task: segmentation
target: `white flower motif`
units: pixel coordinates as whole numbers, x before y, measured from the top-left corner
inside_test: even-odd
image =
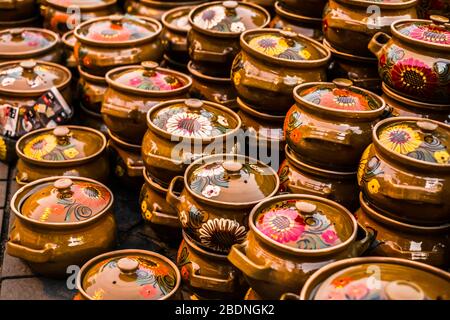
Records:
[[[236,220],[224,219],[225,218],[216,219],[210,220],[203,224],[199,230],[200,236],[200,240],[203,245],[214,250],[221,252],[228,252],[233,244],[242,243],[245,239],[247,233],[245,227],[240,225]]]
[[[8,86],[14,84],[15,80],[14,78],[10,77],[6,77],[2,80],[1,85],[4,86]]]
[[[230,29],[232,32],[236,32],[236,33],[245,31],[246,29],[245,25],[241,22],[233,22],[235,23],[231,23]]]
[[[202,195],[208,198],[214,197],[219,195],[221,190],[219,186],[213,185],[208,185],[203,189],[202,194]]]
[[[224,172],[225,171],[222,165],[215,165],[213,166],[208,166],[203,169],[200,169],[198,173],[195,174],[199,177],[210,177],[217,176]]]
[[[192,137],[199,138],[210,137],[212,129],[211,122],[205,117],[199,114],[183,112],[172,115],[167,121],[166,126],[167,130],[169,133],[185,137]]]
[[[215,7],[212,7],[204,11],[195,17],[194,18],[194,23],[201,28],[207,29],[211,29],[213,28],[220,22],[225,18],[225,9],[222,7],[217,7],[219,6]]]
[[[218,116],[218,120],[217,120],[219,124],[221,124],[223,126],[227,127],[229,126],[228,122],[226,118],[220,115]]]
[[[188,218],[187,214],[185,210],[181,210],[180,213],[180,221],[183,227],[186,227],[188,222]]]

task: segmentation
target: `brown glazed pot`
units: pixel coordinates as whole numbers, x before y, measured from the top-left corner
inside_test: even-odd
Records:
[[[292,297],[303,300],[450,300],[450,274],[437,268],[418,262],[403,259],[379,257],[365,257],[341,260],[325,266],[308,279],[299,296]]]
[[[101,132],[107,137],[109,137],[109,131],[103,121],[102,115],[99,113],[92,112],[85,108],[80,104],[79,108],[80,112],[78,114],[78,119],[80,124],[86,127],[88,127],[92,128]]]
[[[385,103],[380,97],[366,90],[352,86],[352,81],[345,79],[336,79],[331,83],[308,83],[298,86],[293,90],[296,103],[287,113],[284,126],[284,131],[286,142],[294,152],[306,162],[324,169],[353,172],[357,167],[362,154],[365,149],[371,142],[372,137],[371,132],[373,126],[381,117],[385,108]]]
[[[433,15],[439,15],[443,16],[450,17],[450,0],[419,0],[418,8],[419,18],[424,19],[428,19]]]
[[[327,0],[281,0],[280,3],[284,6],[292,11],[296,11],[304,16],[317,18],[321,18],[324,8],[327,3]]]
[[[318,41],[323,41],[322,24],[322,18],[315,18],[307,17],[300,15],[295,12],[289,10],[282,5],[281,1],[277,1],[275,4],[275,9],[276,15],[271,21],[268,28],[273,28],[282,30],[291,31],[300,34]]]
[[[68,68],[73,72],[73,70],[77,70],[78,65],[74,54],[74,48],[76,41],[77,41],[73,31],[70,31],[66,33],[61,37],[61,40],[63,44],[63,59],[64,65]]]
[[[130,14],[137,15],[154,18],[158,20],[162,20],[162,16],[168,11],[181,6],[195,6],[200,4],[206,2],[206,0],[189,1],[183,0],[162,1],[146,0],[126,0],[124,7],[126,13]]]
[[[380,76],[389,88],[401,95],[410,99],[427,103],[450,105],[450,29],[449,18],[438,16],[432,16],[432,20],[403,20],[393,23],[391,27],[392,37],[384,33],[375,34],[369,44],[369,48],[377,57],[379,61],[378,69]]]
[[[101,111],[105,124],[112,133],[122,140],[135,144],[140,144],[147,128],[146,120],[147,112],[154,106],[160,102],[187,97],[192,81],[190,77],[182,73],[158,67],[158,64],[152,61],[145,61],[139,65],[120,67],[112,70],[106,74],[106,80],[109,87],[104,95]]]
[[[176,265],[168,258],[155,252],[143,250],[131,249],[108,252],[98,256],[85,263],[77,275],[76,283],[79,293],[77,300],[167,300],[176,299],[181,281],[180,273]]]
[[[271,114],[285,114],[294,102],[292,91],[297,84],[306,82],[325,81],[327,64],[331,56],[331,52],[318,42],[292,32],[275,29],[261,29],[244,32],[241,36],[241,53],[236,56],[231,72],[231,76],[239,97],[255,110]]]
[[[450,204],[448,200],[450,196],[450,163],[449,146],[450,126],[439,122],[421,118],[403,117],[384,119],[373,128],[373,144],[363,153],[358,172],[358,182],[364,194],[377,211],[396,220],[416,225],[440,225],[450,222]]]
[[[74,51],[76,59],[81,67],[87,72],[94,75],[103,76],[112,69],[120,66],[137,64],[143,61],[161,61],[163,56],[164,49],[160,37],[162,26],[160,22],[154,19],[141,17],[114,15],[115,16],[104,17],[87,21],[76,28],[74,32],[77,39]]]
[[[57,176],[75,176],[88,177],[103,182],[107,181],[109,174],[109,164],[107,155],[105,151],[106,147],[106,137],[100,132],[90,128],[77,126],[59,126],[54,129],[49,128],[39,129],[25,135],[17,141],[16,150],[18,156],[16,181],[21,185],[46,177]]]
[[[10,232],[8,241],[6,245],[6,251],[9,255],[26,260],[33,271],[39,274],[50,277],[67,277],[67,267],[74,265],[79,266],[88,260],[97,255],[112,249],[115,245],[116,235],[116,225],[112,208],[113,202],[113,194],[106,186],[92,179],[76,177],[50,177],[33,182],[21,188],[16,192],[11,200],[11,209],[15,215],[15,220]]]
[[[359,190],[356,177],[356,172],[342,172],[326,170],[315,167],[301,161],[287,145],[285,150],[286,159],[281,165],[278,173],[280,180],[280,192],[287,192],[297,194],[309,194],[329,199],[342,205],[352,212],[356,210],[359,204],[358,199],[358,194]]]
[[[361,208],[354,214],[359,222],[367,228],[373,229],[376,234],[376,239],[374,245],[370,248],[369,255],[390,257],[406,259],[429,264],[445,270],[450,266],[450,224],[435,226],[420,226],[403,223],[390,218],[381,214],[372,208],[361,193],[360,198]]]
[[[41,0],[41,4],[40,8],[41,14],[44,20],[44,28],[54,31],[62,35],[68,31],[72,30],[81,23],[95,18],[112,15],[118,12],[118,8],[116,6],[116,0]],[[79,16],[77,10],[79,8]]]
[[[362,0],[330,0],[325,8],[323,16],[323,30],[324,36],[331,46],[342,52],[348,53],[359,56],[374,57],[367,47],[373,35],[380,31],[389,33],[391,24],[396,21],[402,19],[417,19],[417,12],[416,8],[417,0],[396,0],[392,1]]]
[[[356,220],[350,212],[339,204],[324,198],[308,195],[281,195],[263,201],[254,207],[249,218],[250,230],[245,243],[233,245],[228,257],[232,264],[242,271],[248,283],[263,299],[279,299],[285,292],[298,292],[310,275],[317,270],[333,261],[361,255],[369,246],[373,239],[373,234],[357,224]]]
[[[38,9],[37,4],[35,0],[0,0],[0,22],[8,22],[15,23],[21,20],[26,20],[31,19],[38,14]]]
[[[0,30],[10,29],[13,28],[34,27],[38,28],[42,26],[40,22],[40,17],[39,15],[35,15],[34,17],[28,19],[15,21],[0,21]]]
[[[167,200],[177,211],[183,230],[196,245],[208,251],[223,254],[227,254],[233,244],[241,243],[246,239],[248,215],[254,205],[265,199],[275,195],[279,187],[279,179],[275,171],[270,167],[254,159],[239,155],[222,154],[200,158],[193,162],[186,170],[184,177],[178,176],[173,179],[168,189]]]
[[[85,71],[80,67],[78,67],[78,71],[80,76],[78,83],[77,90],[79,100],[83,107],[91,111],[96,113],[100,113],[103,100],[105,93],[108,88],[108,84],[106,81],[105,77],[93,75]]]
[[[183,232],[183,240],[179,247],[177,255],[177,264],[180,270],[183,281],[198,299],[204,299],[208,300],[213,299],[227,300],[242,299],[248,287],[239,271],[227,260],[227,255],[212,253],[203,249],[198,246]]]
[[[181,99],[164,102],[152,108],[147,115],[147,123],[148,129],[142,141],[142,155],[145,166],[151,176],[160,183],[168,185],[175,176],[183,174],[190,163],[195,159],[205,155],[220,153],[232,153],[236,151],[235,141],[238,131],[241,127],[241,121],[236,113],[225,107],[215,103],[194,99]]]

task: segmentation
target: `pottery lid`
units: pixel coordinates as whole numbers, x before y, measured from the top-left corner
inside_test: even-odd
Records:
[[[270,167],[257,160],[242,156],[227,154],[229,155],[217,155],[201,158],[197,160],[188,167],[185,176],[185,182],[191,192],[198,197],[211,201],[230,204],[245,204],[256,203],[267,197],[272,196],[278,189],[279,181],[276,172]]]
[[[179,286],[180,280],[179,272],[175,265],[168,259],[163,256],[153,252],[141,250],[123,250],[111,252],[97,257],[87,263],[80,272],[82,278],[77,280],[78,284],[81,288],[81,292],[89,298],[95,300],[155,300],[166,299],[175,293]]]
[[[81,10],[86,9],[93,9],[108,6],[115,4],[118,0],[44,0],[45,3],[58,7],[64,8],[75,7],[75,6],[81,9]]]
[[[66,68],[56,64],[47,62],[32,60],[22,60],[20,61],[16,61],[1,63],[0,66],[0,92],[5,92],[6,94],[25,95],[35,93],[44,93],[49,90],[54,86],[58,88],[67,85],[71,78],[71,72]]]
[[[416,5],[418,1],[419,0],[336,0],[337,2],[346,3],[353,6],[357,6],[365,8],[369,7],[370,5],[374,5],[378,6],[383,9],[389,9],[396,10],[404,8],[408,8]]]
[[[0,31],[0,57],[13,57],[36,54],[47,50],[53,47],[57,44],[59,39],[58,35],[46,29],[32,28],[13,28]]]
[[[175,8],[166,12],[161,19],[164,25],[169,28],[177,31],[188,32],[191,28],[189,21],[189,14],[192,9],[191,5],[190,6]]]
[[[244,31],[264,27],[269,23],[270,17],[267,11],[261,7],[256,5],[235,1],[217,1],[201,5],[192,10],[189,16],[191,24],[198,29],[211,32],[238,35]]]
[[[19,206],[19,210],[23,216],[40,222],[55,223],[69,223],[85,221],[104,211],[112,202],[112,195],[108,188],[101,184],[89,179],[85,180],[79,179],[75,177],[61,177],[56,180],[48,181],[39,184],[30,191],[28,196],[24,197]]]
[[[62,37],[62,40],[66,46],[73,48],[75,45],[77,40],[75,36],[73,31],[68,31],[70,32],[66,32]]]
[[[449,18],[436,15],[432,15],[429,20],[404,20],[398,21],[392,25],[392,28],[398,32],[402,36],[415,43],[420,43],[425,45],[429,45],[447,48],[450,44],[450,31]]]
[[[422,162],[448,166],[450,163],[450,127],[439,122],[426,119],[416,118],[395,118],[389,119],[380,122],[375,128],[374,133],[378,143],[387,150],[406,157]]]

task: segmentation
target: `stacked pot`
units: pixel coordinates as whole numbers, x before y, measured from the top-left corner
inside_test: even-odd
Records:
[[[39,19],[38,14],[38,1],[34,0],[13,1],[7,0],[2,0],[0,3],[0,30],[12,28],[29,27],[34,27],[38,26]]]
[[[126,0],[124,6],[124,11],[129,14],[138,15],[153,18],[158,20],[162,20],[164,15],[169,11],[173,9],[185,6],[194,6],[208,1],[204,0],[173,0],[169,1],[141,0]]]

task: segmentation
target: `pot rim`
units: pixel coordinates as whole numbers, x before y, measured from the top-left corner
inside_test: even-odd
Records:
[[[208,81],[222,83],[231,83],[231,78],[225,78],[215,77],[204,74],[197,70],[193,67],[193,61],[189,61],[187,65],[187,70],[188,68],[189,73],[191,73],[193,77],[196,77],[201,79],[205,81]]]
[[[167,21],[168,16],[174,13],[174,12],[188,10],[189,8],[189,12],[196,6],[189,5],[185,5],[187,6],[176,7],[172,9],[165,12],[161,17],[161,22],[165,28],[173,32],[185,35],[187,35],[187,34],[189,30],[183,30],[175,27]]]
[[[382,155],[397,162],[401,162],[403,165],[408,164],[412,165],[415,167],[429,171],[434,169],[438,169],[448,171],[450,170],[450,163],[446,164],[442,164],[422,161],[397,153],[388,149],[379,142],[378,135],[378,131],[380,127],[384,125],[392,122],[415,121],[424,121],[431,122],[438,125],[438,126],[442,126],[448,130],[450,130],[450,125],[434,120],[415,117],[393,117],[384,119],[375,124],[372,130],[372,142],[377,151]]]
[[[416,100],[412,100],[399,94],[394,91],[383,82],[382,85],[382,90],[385,95],[394,100],[401,103],[411,107],[418,108],[430,109],[438,111],[447,112],[448,112],[449,108],[450,108],[450,104],[447,105],[443,104],[434,104],[422,102]]]
[[[411,0],[403,2],[397,3],[387,3],[375,1],[365,0],[334,0],[334,1],[345,4],[359,7],[363,7],[365,8],[371,5],[375,5],[381,8],[382,9],[388,9],[397,10],[399,9],[412,7],[416,5],[418,1],[419,0]]]
[[[85,113],[90,116],[94,117],[98,119],[102,119],[102,115],[99,113],[94,112],[85,107],[82,103],[81,101],[79,104],[81,111]]]
[[[168,188],[165,187],[154,181],[146,168],[144,168],[143,171],[143,175],[144,179],[148,186],[154,190],[158,192],[166,194],[168,192]]]
[[[58,34],[50,30],[42,28],[28,27],[16,27],[8,29],[2,30],[1,29],[0,33],[4,33],[10,31],[14,29],[18,29],[24,31],[33,31],[43,33],[49,35],[53,37],[53,39],[49,45],[49,46],[32,50],[23,53],[11,52],[5,53],[0,53],[0,58],[13,58],[14,60],[31,58],[36,55],[44,53],[48,51],[54,50],[59,43],[61,38]]]
[[[280,195],[262,200],[253,208],[249,216],[249,229],[255,234],[257,239],[270,247],[290,254],[297,255],[299,254],[303,256],[319,256],[328,254],[338,252],[350,246],[355,240],[357,236],[358,226],[357,221],[353,214],[346,208],[334,201],[321,197],[303,194],[288,194],[284,195]],[[268,203],[280,201],[288,199],[309,200],[313,200],[324,203],[337,209],[346,214],[352,222],[353,228],[351,235],[343,242],[335,246],[319,249],[300,249],[291,247],[280,243],[273,240],[260,231],[256,226],[254,222],[255,216],[260,208],[264,207]]]
[[[196,254],[203,257],[204,256],[209,259],[218,259],[228,261],[227,254],[223,255],[213,252],[208,251],[202,248],[195,244],[187,234],[183,231],[182,232],[182,237],[188,248],[196,252]],[[180,246],[181,248],[181,243]]]
[[[50,229],[76,229],[93,223],[102,218],[107,213],[111,211],[114,203],[114,194],[107,186],[100,182],[86,177],[70,176],[53,176],[36,180],[25,185],[16,191],[12,198],[11,197],[10,207],[16,217],[33,226]],[[16,203],[18,198],[22,195],[25,196],[26,191],[33,188],[35,186],[48,182],[55,181],[59,179],[66,179],[68,178],[75,180],[80,180],[102,186],[107,190],[111,197],[108,205],[95,215],[88,219],[82,221],[66,223],[44,222],[29,218],[22,214],[21,209]],[[26,200],[21,198],[20,200]]]
[[[72,75],[70,71],[65,67],[61,65],[52,62],[48,62],[40,60],[30,59],[34,61],[38,64],[43,65],[50,66],[63,72],[66,74],[66,79],[62,82],[54,86],[60,91],[67,87],[72,79]],[[10,89],[5,89],[0,87],[0,94],[4,94],[7,96],[30,97],[35,97],[44,94],[50,90],[50,88],[38,90],[29,90],[25,91]],[[16,64],[18,64],[24,60],[13,60],[9,61],[0,63],[0,67]]]
[[[252,207],[257,204],[266,199],[273,197],[277,193],[279,188],[280,182],[279,178],[275,170],[271,167],[256,159],[246,156],[238,154],[214,154],[197,159],[188,166],[185,171],[184,176],[184,187],[190,195],[192,197],[200,202],[213,206],[217,207],[240,208],[247,208]],[[192,172],[194,166],[205,161],[212,160],[216,158],[220,160],[221,159],[231,158],[230,157],[238,159],[243,159],[262,164],[272,173],[271,176],[275,179],[275,183],[274,190],[268,195],[265,198],[249,202],[229,202],[214,200],[205,197],[195,193],[190,187],[187,182],[189,177]]]
[[[73,45],[69,43],[67,38],[71,36],[74,36],[75,38],[74,34],[74,30],[71,30],[67,32],[62,35],[61,40],[64,44],[66,46],[73,49],[75,45]]]
[[[95,23],[99,21],[109,20],[115,15],[108,15],[110,16],[105,16],[88,20],[78,25],[74,30],[74,35],[81,44],[85,44],[94,47],[106,47],[110,49],[129,47],[133,45],[141,45],[147,44],[152,41],[159,38],[162,31],[162,24],[157,20],[153,18],[136,15],[116,15],[125,19],[134,20],[142,20],[148,24],[152,24],[156,26],[156,30],[151,34],[143,38],[133,40],[129,40],[117,42],[106,41],[100,42],[88,39],[81,35],[80,31],[84,26]]]
[[[235,112],[228,108],[220,104],[205,100],[195,99],[200,101],[207,105],[212,106],[222,112],[226,113],[232,117],[236,120],[236,127],[223,134],[211,137],[205,138],[186,137],[179,135],[175,134],[171,134],[165,131],[154,124],[151,119],[153,114],[162,109],[169,106],[184,102],[190,98],[180,99],[170,100],[156,104],[148,111],[146,117],[147,123],[147,127],[153,132],[159,136],[163,138],[168,139],[171,141],[197,142],[201,142],[203,144],[210,143],[214,141],[218,141],[227,137],[233,136],[237,132],[241,129],[242,125],[241,119]],[[173,140],[173,138],[178,138],[178,140]]]
[[[173,6],[186,6],[190,5],[195,6],[196,4],[200,4],[205,2],[205,0],[189,1],[163,1],[143,0],[139,0],[138,2],[143,5],[149,7],[156,8],[154,7],[167,8],[173,8]]]
[[[282,58],[277,58],[268,56],[250,47],[246,41],[245,37],[250,34],[261,33],[268,33],[270,32],[279,33],[283,32],[283,30],[271,28],[265,28],[263,29],[258,29],[248,30],[243,32],[240,37],[240,44],[242,51],[248,54],[257,59],[260,59],[275,64],[280,64],[285,67],[306,67],[308,68],[319,67],[327,64],[331,57],[331,51],[322,44],[315,40],[300,34],[296,32],[296,36],[307,42],[313,44],[316,49],[326,56],[322,58],[313,60],[290,60]]]
[[[166,300],[173,296],[178,290],[180,286],[181,282],[181,274],[177,266],[168,258],[156,252],[151,251],[147,250],[137,249],[123,249],[121,250],[116,250],[101,254],[91,259],[84,264],[80,270],[77,275],[76,282],[77,287],[81,295],[88,300],[93,300],[85,291],[82,285],[82,279],[87,271],[95,264],[104,260],[108,258],[112,258],[116,256],[127,254],[129,255],[134,254],[138,254],[157,257],[167,263],[175,271],[176,277],[176,283],[173,289],[166,295],[159,300]]]
[[[355,61],[369,63],[378,64],[378,62],[377,58],[366,57],[354,55],[347,53],[339,51],[331,46],[328,41],[324,38],[322,41],[323,45],[328,49],[329,49],[332,54],[333,55],[345,60],[351,61]]]
[[[52,161],[48,160],[39,160],[33,159],[24,154],[21,149],[21,145],[23,141],[30,137],[39,135],[39,134],[47,131],[50,132],[55,128],[43,128],[32,131],[26,134],[17,140],[16,147],[16,152],[19,158],[28,163],[31,163],[38,166],[48,166],[56,168],[63,167],[67,167],[76,165],[80,165],[88,162],[98,157],[105,151],[107,144],[107,139],[103,133],[95,129],[89,127],[74,125],[62,125],[62,127],[66,127],[72,129],[83,131],[87,131],[100,137],[102,141],[101,147],[94,153],[81,159],[61,160]]]
[[[130,143],[126,141],[122,140],[111,132],[111,130],[107,129],[108,135],[111,140],[120,147],[126,149],[135,151],[140,153],[142,146],[140,145]]]
[[[360,111],[335,109],[310,102],[304,99],[300,96],[298,92],[303,89],[326,84],[332,85],[332,82],[308,82],[296,86],[293,90],[294,99],[295,99],[297,107],[301,109],[301,107],[306,107],[311,110],[317,111],[319,110],[324,113],[338,117],[349,119],[355,119],[359,121],[366,119],[373,119],[378,117],[382,115],[386,107],[385,101],[379,96],[368,90],[353,85],[349,88],[355,88],[359,90],[378,101],[381,106],[376,109],[370,110],[364,110]]]
[[[299,22],[314,24],[318,24],[321,25],[322,23],[322,18],[317,18],[305,16],[300,15],[293,12],[291,12],[287,9],[283,7],[281,1],[276,1],[274,4],[275,13],[281,17]]]
[[[208,1],[193,8],[189,14],[189,22],[191,25],[191,29],[206,35],[215,37],[226,38],[238,38],[243,34],[240,32],[223,32],[211,30],[204,29],[199,27],[194,23],[193,18],[194,15],[205,7],[221,4],[225,1]],[[264,8],[258,5],[252,3],[246,2],[242,2],[238,1],[239,5],[242,6],[252,7],[255,10],[262,12],[266,16],[266,21],[260,26],[254,29],[250,29],[249,31],[267,27],[270,22],[271,17],[268,11]]]
[[[39,20],[41,16],[38,14],[31,18],[13,21],[0,21],[0,28],[2,28],[2,30],[10,28],[22,28],[27,26],[28,25],[33,25],[33,23],[35,23]]]
[[[237,102],[239,106],[240,109],[244,112],[256,117],[260,119],[277,122],[282,123],[284,123],[285,117],[285,115],[279,116],[281,115],[273,115],[260,112],[252,108],[245,103],[241,98],[237,97]],[[275,139],[278,140],[280,139]]]
[[[361,257],[349,258],[332,262],[315,272],[307,279],[300,292],[300,300],[310,300],[307,295],[308,291],[312,291],[317,285],[322,284],[317,280],[324,276],[327,278],[336,272],[341,270],[344,268],[360,264],[373,264],[384,263],[400,265],[411,267],[415,267],[439,276],[439,277],[446,278],[450,281],[450,273],[427,264],[405,259],[401,258],[383,257],[377,257],[370,256],[366,257]]]
[[[82,68],[79,64],[78,67],[78,71],[81,77],[88,81],[104,85],[108,85],[107,84],[105,77],[95,75],[91,74],[84,70]]]
[[[116,5],[117,1],[118,0],[105,0],[105,3],[99,4],[93,4],[89,5],[77,4],[77,7],[79,7],[81,12],[82,11],[95,11],[111,6]],[[49,6],[57,8],[61,10],[65,11],[71,6],[66,6],[62,4],[54,2],[50,0],[44,0],[43,3],[45,5],[49,5]]]

